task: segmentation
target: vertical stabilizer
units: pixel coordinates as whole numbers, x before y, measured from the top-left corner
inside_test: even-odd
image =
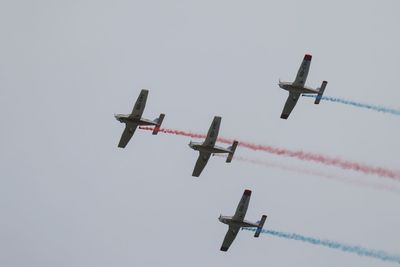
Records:
[[[226,160],[226,163],[230,163],[232,161],[233,157],[234,154],[238,144],[238,141],[235,140],[230,148],[230,151]]]
[[[152,134],[155,135],[157,135],[160,129],[162,123],[165,116],[166,115],[161,113],[159,117],[159,118],[156,119],[156,123],[157,123],[153,130]]]
[[[327,84],[327,81],[323,81],[318,93],[318,94],[315,100],[314,104],[319,104],[325,89]]]
[[[267,217],[266,215],[263,215],[259,223],[259,226],[257,228],[256,233],[255,231],[254,237],[259,237],[260,234],[262,230]]]

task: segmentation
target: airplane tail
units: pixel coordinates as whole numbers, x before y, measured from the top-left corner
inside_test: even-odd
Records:
[[[256,231],[254,235],[254,237],[259,237],[260,234],[262,230],[267,217],[266,215],[263,215],[259,223]]]
[[[325,89],[326,85],[327,85],[327,81],[323,81],[318,93],[318,94],[315,100],[314,104],[319,104]]]
[[[161,113],[160,116],[154,121],[157,123],[152,133],[153,135],[157,135],[160,129],[162,123],[165,116],[165,114]]]
[[[234,154],[238,144],[238,141],[235,140],[232,145],[233,146],[229,147],[230,151],[226,160],[226,163],[230,163],[232,161],[233,157]]]

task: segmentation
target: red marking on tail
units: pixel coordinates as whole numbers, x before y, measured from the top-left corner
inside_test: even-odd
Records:
[[[338,167],[343,169],[356,171],[361,172],[367,174],[373,174],[384,177],[391,178],[395,180],[400,181],[400,172],[381,167],[370,166],[370,165],[350,161],[338,158],[334,158],[329,156],[313,153],[301,151],[292,150],[265,145],[256,144],[239,140],[239,146],[247,148],[256,151],[260,151],[265,152],[276,155],[296,158],[301,160],[310,161],[321,163],[326,165]],[[200,134],[177,130],[169,129],[160,129],[160,132],[190,137],[195,138],[204,138],[207,136],[204,134]],[[233,140],[227,138],[222,137],[218,138],[219,142],[227,144],[232,144]],[[153,131],[153,127],[138,127],[144,130]]]

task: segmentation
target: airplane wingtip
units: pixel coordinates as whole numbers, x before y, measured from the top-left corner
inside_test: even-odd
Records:
[[[310,54],[305,54],[304,59],[305,60],[311,61],[312,57],[312,55]]]
[[[289,115],[287,114],[282,114],[280,118],[283,119],[288,119]]]
[[[244,195],[249,196],[251,195],[251,190],[247,189],[244,191]]]

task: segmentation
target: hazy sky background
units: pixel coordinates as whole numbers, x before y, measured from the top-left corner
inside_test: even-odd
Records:
[[[2,0],[0,4],[0,119],[2,127],[0,133],[0,266],[298,266],[387,266],[395,264],[266,235],[254,240],[251,232],[241,231],[227,254],[218,251],[228,227],[217,220],[219,214],[232,215],[245,187],[254,190],[246,219],[257,221],[264,213],[269,215],[265,227],[336,240],[400,254],[400,195],[360,187],[313,176],[234,161],[226,165],[223,158],[213,157],[199,179],[191,176],[198,154],[187,146],[190,138],[138,131],[125,150],[116,148],[124,126],[114,119],[113,113],[130,113],[141,88],[148,88],[150,92],[144,116],[153,119],[161,112],[167,113],[163,126],[205,133],[214,115],[222,116],[220,135],[258,143],[327,154],[399,170],[399,117],[323,101],[315,106],[311,98],[301,98],[287,121],[279,118],[288,94],[277,86],[278,79],[293,81],[305,52],[314,56],[306,85],[317,87],[324,79],[329,82],[324,94],[399,108],[400,35],[399,1],[104,1],[36,1]],[[399,183],[388,179],[246,150],[238,147],[237,155],[400,187]]]

